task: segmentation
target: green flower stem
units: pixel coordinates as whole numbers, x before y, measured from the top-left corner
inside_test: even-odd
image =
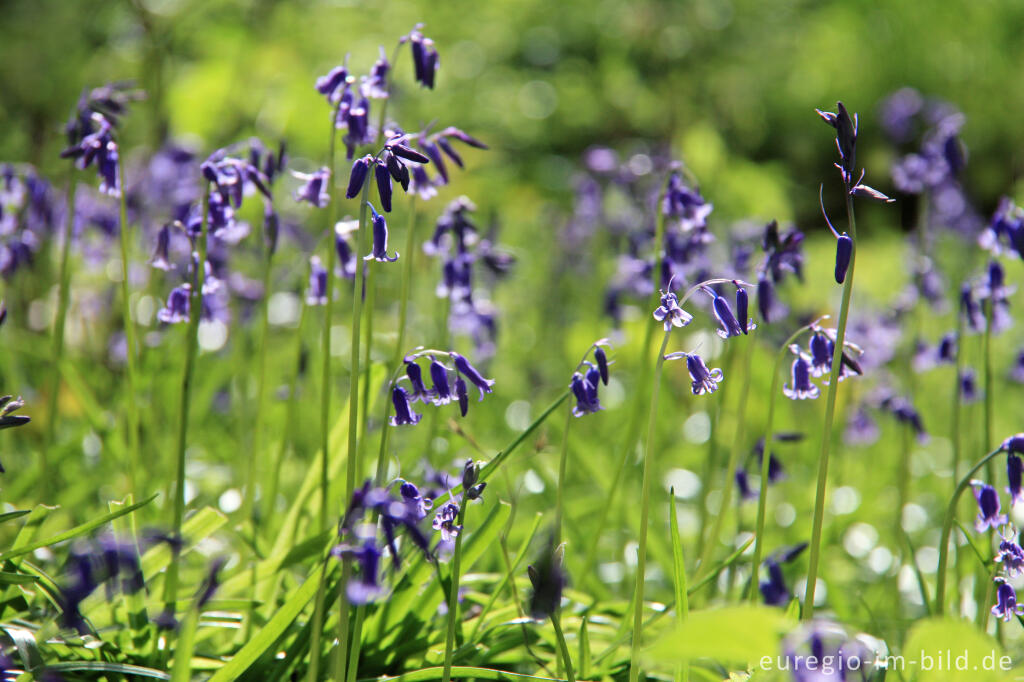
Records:
[[[741,385],[736,417],[737,419],[732,447],[730,452],[719,511],[715,516],[711,531],[707,541],[704,546],[699,565],[700,569],[696,578],[700,578],[707,569],[711,557],[719,541],[724,520],[728,513],[735,484],[735,476],[743,443],[746,414],[746,406],[748,401],[751,370],[751,361],[755,345],[753,337],[749,336],[746,340],[746,347],[744,355],[744,377]]]
[[[846,191],[846,202],[848,220],[852,242],[850,260],[842,292],[842,299],[839,315],[826,404],[825,419],[818,465],[818,473],[808,570],[803,613],[803,620],[812,620],[814,612],[814,600],[820,556],[820,550],[830,450],[835,412],[835,408],[846,330],[854,277],[857,246],[856,224],[851,195]]]
[[[459,509],[456,525],[461,528],[456,538],[452,562],[448,599],[446,644],[442,682],[450,682],[454,649],[455,631],[457,621],[459,580],[461,567],[462,543],[465,530],[464,523],[468,501],[464,500]]]
[[[774,420],[776,401],[779,390],[779,378],[791,344],[801,335],[811,329],[813,325],[807,325],[798,329],[783,343],[778,352],[773,366],[762,458],[757,517],[754,540],[754,550],[752,564],[752,576],[749,596],[751,601],[756,601],[758,592],[758,575],[763,549],[763,539],[765,523],[769,465],[770,465],[770,448],[774,438]]]
[[[368,249],[367,200],[372,179],[368,177],[363,186],[360,199],[360,213],[356,253],[357,263],[351,314],[351,336],[348,437],[346,455],[346,477],[345,500],[350,499],[356,486],[356,476],[358,468],[359,392],[361,324],[363,303],[364,268],[358,258]],[[347,647],[350,629],[350,612],[345,594],[341,591],[338,598],[339,621],[338,632],[338,646],[333,668],[341,675],[349,669],[349,651]],[[343,564],[342,584],[347,584],[352,572],[350,560],[344,559]],[[326,458],[323,473],[326,481]],[[322,628],[323,622],[318,622],[317,627]]]
[[[297,392],[304,362],[304,332],[306,327],[309,307],[304,300],[301,305],[298,325],[295,335],[296,342],[295,349],[295,371],[291,378],[289,385],[284,431],[284,435],[278,448],[267,487],[268,491],[265,508],[265,516],[269,518],[274,513],[283,463],[289,447],[294,445],[298,405]]]
[[[397,368],[403,359],[407,324],[408,306],[414,258],[415,240],[414,234],[417,221],[415,194],[409,194],[409,223],[406,238],[405,251],[406,255],[403,261],[400,284],[398,328],[395,349],[391,359],[390,368]],[[382,485],[387,467],[386,451],[390,432],[388,421],[392,405],[390,399],[385,399],[383,417],[381,422],[382,430],[375,474],[376,485]]]
[[[259,332],[257,358],[257,384],[256,407],[253,426],[253,445],[249,457],[243,513],[243,519],[251,520],[255,540],[257,516],[255,510],[255,487],[257,462],[263,459],[264,442],[263,423],[265,419],[267,398],[266,393],[266,365],[269,331],[269,300],[273,259],[274,253],[268,246],[264,255],[262,278],[263,295],[260,302],[259,317]],[[264,489],[265,495],[268,489]]]
[[[364,337],[363,358],[361,364],[362,375],[361,380],[361,401],[356,461],[358,466],[356,479],[360,479],[365,475],[362,469],[363,455],[368,428],[368,414],[371,389],[370,384],[371,354],[376,304],[377,267],[379,264],[372,260],[367,262],[366,295],[364,306],[364,319],[363,326],[365,330]]]
[[[556,547],[562,543],[562,531],[564,511],[564,484],[567,466],[569,434],[573,418],[573,409],[571,403],[567,408],[565,426],[563,432],[562,443],[559,464],[559,473],[556,492],[555,531],[554,543]]]
[[[945,584],[949,542],[952,526],[954,522],[958,500],[965,490],[971,485],[971,481],[975,473],[1003,451],[1002,446],[989,453],[976,463],[974,467],[961,479],[953,495],[944,518],[939,545],[939,556],[936,580],[936,592],[934,614],[939,617],[943,616],[945,605]]]
[[[983,301],[985,316],[985,326],[983,339],[984,404],[983,436],[984,438],[983,449],[987,449],[993,446],[992,438],[993,418],[993,399],[994,385],[992,377],[991,344],[993,313],[993,303],[991,295],[988,300]],[[994,473],[989,465],[987,472],[989,480],[994,480]]]
[[[959,480],[959,471],[962,458],[962,393],[960,381],[964,363],[963,342],[965,331],[965,322],[963,314],[958,314],[955,356],[955,369],[952,384],[951,435],[952,447],[952,460],[951,465],[954,488]],[[957,577],[962,575],[962,568],[960,560],[962,554],[957,548],[955,560]],[[956,585],[959,591],[959,579]]]
[[[67,212],[60,256],[58,278],[58,301],[53,330],[53,342],[51,387],[49,401],[47,428],[47,447],[40,449],[41,478],[46,481],[48,475],[48,452],[55,443],[60,379],[59,367],[63,356],[64,344],[64,331],[69,300],[70,275],[68,266],[75,214],[75,202],[77,183],[77,173],[73,165],[68,180],[66,195]]]
[[[644,597],[650,493],[654,454],[654,440],[662,371],[665,361],[664,356],[671,333],[671,327],[665,331],[657,358],[653,374],[647,436],[645,441],[641,493],[641,515],[635,590],[634,595],[633,631],[632,635],[629,682],[638,682],[640,675],[640,663],[639,658],[642,639]]]
[[[179,423],[176,453],[176,472],[173,504],[172,537],[180,540],[185,504],[186,451],[188,439],[189,412],[198,347],[198,336],[202,307],[202,290],[204,283],[207,252],[207,234],[210,191],[209,183],[205,183],[202,196],[200,232],[198,236],[198,265],[195,269],[189,306],[189,316],[186,333],[186,350],[179,410]],[[172,553],[164,588],[164,598],[165,610],[173,612],[177,598],[179,571],[180,553]]]
[[[551,620],[556,636],[560,653],[561,660],[564,666],[567,678],[567,682],[576,682],[575,674],[568,648],[566,642],[560,623],[560,616],[556,613],[551,614]]]
[[[121,285],[124,331],[126,343],[126,361],[125,365],[126,379],[128,429],[128,468],[131,491],[136,493],[137,475],[140,460],[139,441],[139,427],[138,406],[136,396],[136,358],[138,350],[134,318],[131,311],[129,269],[128,227],[126,201],[126,186],[124,176],[124,163],[118,162],[119,183],[121,188],[119,206],[119,240],[121,264]],[[67,286],[67,282],[62,282],[62,286]]]

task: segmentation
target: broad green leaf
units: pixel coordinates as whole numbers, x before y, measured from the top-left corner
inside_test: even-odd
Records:
[[[919,682],[941,681],[946,682],[981,682],[1012,679],[1009,670],[1013,663],[995,640],[967,621],[948,619],[931,618],[920,622],[912,628],[902,652],[903,659],[896,658],[893,665],[902,667],[906,679],[915,679]],[[1001,669],[1000,663],[1005,661],[1005,669]]]
[[[63,662],[53,663],[46,666],[47,670],[57,672],[79,672],[112,673],[128,676],[135,676],[163,680],[171,680],[170,675],[162,671],[137,665],[119,663],[92,661],[78,661],[76,662]]]
[[[679,663],[701,658],[709,658],[723,664],[734,663],[750,664],[765,656],[777,656],[781,648],[781,636],[788,621],[780,611],[769,607],[754,605],[741,605],[690,612],[685,621],[663,637],[648,649],[647,654],[650,659],[659,663]]]

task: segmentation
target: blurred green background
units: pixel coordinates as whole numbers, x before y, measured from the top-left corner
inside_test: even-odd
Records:
[[[47,169],[57,166],[58,131],[82,88],[117,79],[134,79],[151,94],[149,117],[133,116],[125,140],[156,142],[164,135],[198,135],[208,149],[255,134],[288,139],[296,154],[322,159],[324,104],[312,87],[314,79],[350,54],[356,72],[368,70],[380,44],[389,48],[418,21],[439,46],[442,68],[436,93],[402,100],[406,123],[451,120],[492,144],[486,163],[502,170],[509,183],[532,183],[542,192],[568,190],[572,165],[589,144],[625,147],[635,140],[674,144],[706,186],[714,186],[717,216],[815,219],[814,189],[829,171],[833,151],[813,116],[813,108],[832,108],[837,98],[862,115],[861,158],[878,188],[888,191],[887,150],[875,123],[878,100],[902,85],[951,101],[968,115],[963,137],[971,152],[967,186],[986,215],[1000,194],[1010,192],[1020,174],[1024,91],[1014,86],[1024,66],[1023,3],[956,0],[937,2],[816,2],[743,0],[550,2],[543,0],[404,2],[173,0],[91,1],[37,0],[5,3],[0,34],[0,159],[29,161]]]

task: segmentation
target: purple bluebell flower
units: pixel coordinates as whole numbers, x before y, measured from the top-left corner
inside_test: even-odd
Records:
[[[538,561],[528,566],[527,572],[531,583],[532,589],[529,600],[529,606],[530,616],[536,620],[540,620],[551,617],[557,613],[561,605],[563,591],[567,583],[567,579],[563,567],[563,549],[561,545],[555,546],[553,539],[546,544]]]
[[[338,266],[336,269],[337,274],[347,279],[354,279],[356,272],[357,262],[357,258],[349,242],[348,235],[350,232],[350,221],[343,221],[335,224],[335,248],[338,259]]]
[[[461,416],[464,417],[468,414],[468,387],[461,375],[457,375],[455,382],[455,391]]]
[[[762,319],[766,322],[770,321],[775,302],[774,291],[774,286],[771,280],[762,274],[759,276],[757,288],[757,297],[758,309]]]
[[[570,388],[577,402],[576,406],[572,409],[572,414],[577,417],[581,417],[587,414],[591,414],[603,409],[597,399],[597,391],[581,373],[575,372],[572,377],[570,384]]]
[[[330,169],[324,167],[310,174],[299,173],[292,170],[294,176],[305,182],[293,195],[295,201],[308,203],[317,208],[323,208],[330,202],[330,196],[328,190],[330,175]]]
[[[407,36],[403,38],[403,42],[407,40],[410,44],[413,62],[415,80],[423,86],[430,89],[434,88],[437,71],[440,65],[438,54],[431,39],[424,37],[420,30],[421,26],[417,25]]]
[[[901,192],[908,194],[920,194],[938,185],[946,178],[948,171],[948,165],[929,155],[912,153],[903,157],[893,164],[891,171],[894,186]]]
[[[665,216],[678,222],[678,226],[682,231],[687,232],[705,227],[707,218],[713,210],[713,205],[705,201],[698,191],[687,187],[679,173],[674,171],[669,178],[662,205],[662,211]]]
[[[815,331],[812,335],[809,342],[810,360],[810,371],[812,376],[816,377],[820,377],[830,374],[834,349],[834,343],[823,333],[819,331]]]
[[[655,320],[663,322],[664,331],[669,331],[673,326],[678,327],[684,327],[692,321],[693,317],[679,306],[677,297],[674,293],[662,291],[661,296],[661,305],[654,311],[653,316]]]
[[[838,236],[837,243],[835,273],[835,279],[837,283],[843,284],[849,267],[853,251],[853,241],[847,233],[843,232]]]
[[[606,354],[599,341],[594,348],[594,356],[599,372],[602,383],[607,385],[609,380],[608,362]]]
[[[395,415],[391,417],[389,421],[392,426],[409,425],[414,425],[420,422],[421,415],[413,411],[410,401],[410,396],[402,387],[395,385],[392,391],[392,400],[395,412]]]
[[[400,494],[405,502],[411,505],[415,511],[416,520],[421,520],[426,517],[427,513],[433,506],[433,501],[422,496],[416,485],[410,482],[402,480],[400,486]]]
[[[361,78],[360,89],[360,93],[367,98],[376,99],[386,99],[389,95],[388,90],[387,77],[391,66],[387,58],[387,55],[383,47],[379,48],[379,56],[368,75]]]
[[[740,495],[740,501],[755,499],[759,496],[758,492],[752,489],[750,485],[747,471],[742,468],[737,468],[734,478]]]
[[[318,256],[310,256],[310,266],[309,287],[306,293],[306,301],[308,305],[326,305],[327,301],[327,293],[328,273]]]
[[[1024,487],[1022,487],[1022,461],[1019,456],[1011,452],[1007,458],[1007,466],[1008,486],[1007,491],[1010,495],[1011,501],[1010,500],[1011,507],[1020,501],[1024,501]]]
[[[713,290],[708,287],[704,287],[704,291],[713,298],[713,308],[714,314],[721,326],[716,332],[721,338],[725,339],[745,333],[729,305],[727,300],[720,296]]]
[[[896,143],[904,143],[910,141],[915,135],[925,103],[924,99],[918,91],[910,87],[903,87],[889,95],[883,100],[879,107],[879,121],[884,132]]]
[[[318,92],[326,97],[330,103],[337,104],[343,90],[347,84],[351,84],[351,78],[346,65],[339,65],[330,70],[327,74],[318,78],[316,82],[316,88]]]
[[[246,186],[253,187],[267,199],[271,199],[268,182],[262,171],[249,162],[230,156],[225,148],[212,153],[200,166],[203,177],[214,186],[224,203],[236,209],[241,206]]]
[[[393,262],[399,259],[399,254],[396,252],[394,256],[389,256],[387,252],[388,231],[385,219],[382,215],[378,214],[375,208],[369,204],[372,216],[373,242],[371,254],[364,257],[364,260],[375,260],[379,262]]]
[[[736,295],[736,315],[742,332],[745,336],[752,330],[756,329],[756,325],[749,316],[749,302],[748,295],[744,287],[736,279],[732,282],[737,286]]]
[[[157,245],[152,256],[148,263],[153,267],[161,270],[168,271],[173,267],[170,262],[169,248],[170,238],[170,230],[168,225],[164,225],[158,232],[157,239]]]
[[[373,141],[375,136],[375,131],[370,124],[370,101],[365,97],[361,97],[358,101],[348,108],[344,123],[347,128],[347,134],[342,138],[346,146],[346,158],[351,159],[358,145],[367,144]]]
[[[962,400],[965,404],[975,402],[980,398],[978,390],[976,374],[974,370],[970,368],[965,368],[960,372],[959,379],[960,391]]]
[[[432,528],[441,532],[441,541],[446,543],[454,541],[462,530],[462,526],[456,524],[460,509],[459,505],[453,501],[449,501],[439,508],[432,523]]]
[[[685,359],[692,383],[691,390],[694,395],[701,395],[714,393],[718,389],[718,385],[723,379],[722,369],[717,368],[709,370],[702,358],[695,353],[675,352],[664,356],[665,360]]]
[[[184,322],[188,321],[189,317],[191,286],[187,283],[175,288],[169,294],[166,305],[157,312],[157,316],[158,320],[164,323],[172,324]]]
[[[877,423],[862,405],[851,415],[844,432],[844,440],[847,444],[864,446],[872,444],[877,441],[880,434],[880,430]]]
[[[423,152],[434,165],[443,184],[448,184],[449,178],[447,167],[441,152],[436,143],[429,138],[419,138],[418,143]]]
[[[1013,381],[1020,383],[1024,383],[1024,349],[1018,351],[1013,366],[1010,371],[1009,376]]]
[[[346,192],[346,198],[350,199],[354,198],[360,194],[367,179],[371,165],[375,165],[374,156],[367,155],[355,161],[352,167]]]
[[[983,330],[986,322],[980,306],[974,298],[972,289],[969,283],[965,283],[961,285],[960,302],[960,313],[964,318],[968,329],[974,332],[978,332]]]
[[[803,233],[793,227],[781,233],[777,221],[773,220],[766,225],[762,240],[762,245],[766,258],[761,270],[770,276],[773,284],[779,284],[784,280],[786,273],[791,272],[801,281],[803,280],[803,265],[804,257],[802,251],[802,246],[804,239]]]
[[[457,372],[466,378],[478,388],[480,395],[479,399],[482,400],[485,393],[491,393],[494,384],[494,380],[484,378],[480,372],[470,364],[471,363],[463,356],[453,351],[450,354]]]
[[[1017,530],[1011,525],[1007,525],[1000,533],[1001,538],[997,554],[994,558],[995,562],[1000,563],[1008,575],[1012,577],[1024,572],[1024,552],[1017,540]]]
[[[430,392],[424,384],[422,377],[422,369],[415,361],[407,358],[406,361],[406,375],[409,380],[413,390],[412,395],[412,401],[419,400],[426,403],[430,396]]]
[[[90,116],[95,129],[61,152],[60,157],[75,159],[75,166],[83,170],[94,164],[101,179],[100,192],[118,198],[121,192],[118,169],[119,147],[112,135],[113,125],[104,114],[94,112]]]
[[[820,393],[819,389],[810,379],[810,364],[805,354],[799,352],[791,367],[791,382],[783,386],[784,395],[794,400],[816,399]]]
[[[448,368],[431,356],[431,362],[429,370],[433,386],[432,392],[433,398],[434,405],[444,405],[449,403],[452,399],[451,390],[448,378]]]
[[[473,500],[480,499],[483,491],[486,486],[486,482],[479,482],[480,464],[471,459],[467,459],[463,467],[463,471],[461,481],[461,485],[465,495],[465,500]]]
[[[384,163],[376,162],[374,169],[379,198],[384,212],[391,212],[392,206],[392,186],[391,175]]]
[[[910,427],[915,433],[917,438],[920,442],[924,442],[928,440],[928,435],[923,425],[923,421],[920,414],[907,399],[897,396],[888,396],[880,402],[880,407],[888,411],[895,417],[897,421]]]
[[[759,582],[759,588],[765,604],[772,606],[778,606],[782,607],[786,606],[790,598],[790,592],[786,585],[780,564],[772,558],[767,558],[764,563],[768,570],[768,579]]]
[[[382,593],[383,589],[379,583],[379,564],[382,554],[372,538],[368,538],[358,545],[341,544],[332,549],[332,555],[339,559],[346,558],[355,559],[360,569],[358,574],[350,578],[346,588],[346,594],[350,603],[357,605],[367,604]]]
[[[426,171],[422,166],[417,165],[412,167],[411,172],[411,179],[408,190],[416,195],[423,200],[429,200],[437,195],[437,190]]]
[[[991,609],[992,614],[1008,623],[1015,616],[1019,616],[1024,614],[1024,605],[1018,604],[1016,594],[1014,589],[1001,575],[994,578],[997,585],[997,600],[995,605]]]
[[[22,426],[32,421],[29,416],[13,414],[24,406],[24,401],[21,397],[15,398],[11,395],[0,396],[0,430]],[[0,462],[0,474],[5,473],[5,469]]]
[[[1008,519],[1006,514],[1000,514],[1000,502],[998,494],[994,487],[978,481],[971,481],[979,508],[979,512],[975,525],[976,531],[980,533],[990,528],[994,529],[1007,523]]]

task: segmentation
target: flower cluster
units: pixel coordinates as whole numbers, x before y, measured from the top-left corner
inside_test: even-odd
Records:
[[[54,200],[50,185],[31,167],[16,168],[10,164],[3,164],[0,168],[0,275],[8,279],[19,269],[32,263],[35,254],[52,233],[59,210],[67,211],[66,207],[60,207]]]
[[[609,380],[608,359],[603,346],[609,345],[608,339],[600,339],[589,347],[586,354],[573,373],[570,383],[570,388],[576,400],[576,405],[572,411],[574,416],[579,417],[599,411],[603,409],[599,402],[598,391],[599,384],[607,385]],[[587,361],[586,357],[592,350],[594,362]]]
[[[391,397],[395,413],[390,419],[391,426],[412,425],[418,424],[422,416],[413,410],[413,403],[417,401],[442,406],[454,401],[458,403],[461,416],[465,416],[468,412],[469,398],[467,380],[478,389],[480,401],[488,393],[492,392],[494,381],[486,378],[462,355],[454,351],[422,350],[405,357],[404,375],[392,382]],[[418,363],[419,358],[426,358],[431,361],[428,370],[432,385],[429,389],[424,382],[422,368]],[[448,360],[453,366],[446,365],[441,360]],[[401,384],[408,381],[408,389]]]
[[[837,335],[836,329],[820,327],[816,323],[809,326],[811,334],[806,350],[797,344],[791,344],[790,349],[795,358],[791,366],[791,381],[783,386],[783,391],[786,396],[794,400],[816,399],[820,394],[818,387],[810,378],[825,377],[824,382],[827,386],[831,373]],[[859,346],[844,340],[843,349],[840,355],[840,368],[837,376],[839,381],[849,376],[863,374],[863,370],[857,358],[864,352]]]
[[[804,234],[794,227],[781,231],[776,220],[772,220],[765,226],[761,240],[761,246],[765,256],[757,271],[757,286],[758,308],[762,320],[768,322],[784,314],[785,309],[776,299],[775,290],[785,280],[787,275],[791,273],[802,283],[804,258],[802,249],[804,238]]]
[[[996,603],[991,609],[992,614],[1006,621],[1016,616],[1024,615],[1024,604],[1018,604],[1015,590],[1007,579],[1015,577],[1024,572],[1024,552],[1019,541],[1017,529],[1009,523],[1008,514],[1002,513],[999,492],[995,487],[980,480],[972,480],[971,483],[979,510],[975,522],[975,530],[980,533],[990,530],[998,531],[1000,542],[995,560],[1001,567],[1002,574],[993,578],[997,584]],[[1016,434],[1005,439],[999,449],[1006,453],[1007,489],[1011,507],[1024,500],[1024,484],[1021,479],[1024,466],[1020,455],[1024,453],[1024,434]]]
[[[118,117],[126,112],[128,104],[143,97],[143,93],[132,89],[130,84],[115,83],[102,86],[83,93],[74,112],[65,127],[69,145],[60,154],[61,158],[74,159],[77,167],[82,170],[95,164],[101,182],[100,192],[119,198],[121,191],[118,165],[120,158],[119,146],[112,135],[118,123]]]

